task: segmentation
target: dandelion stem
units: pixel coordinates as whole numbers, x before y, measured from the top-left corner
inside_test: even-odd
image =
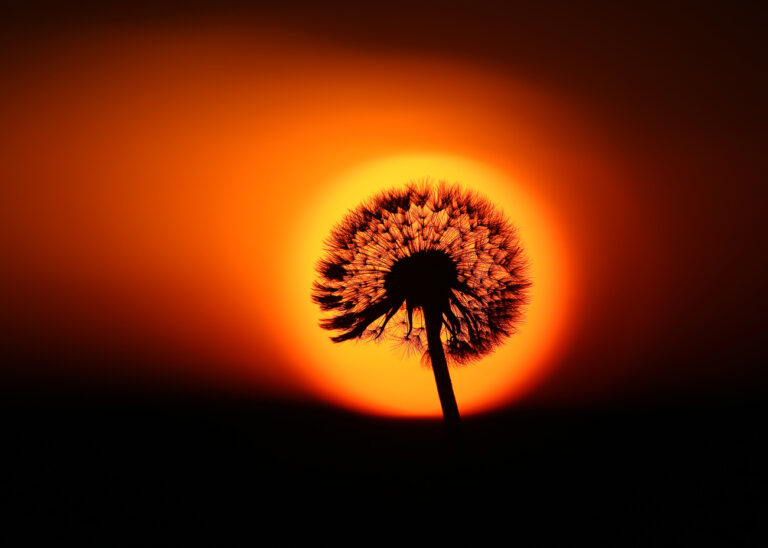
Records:
[[[445,422],[453,432],[457,432],[460,425],[460,416],[454,393],[440,334],[442,327],[442,313],[435,307],[424,307],[424,312],[427,335],[429,354]]]

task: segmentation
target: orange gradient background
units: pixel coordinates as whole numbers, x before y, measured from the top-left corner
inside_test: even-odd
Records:
[[[19,376],[62,382],[99,379],[114,383],[183,386],[323,401],[370,413],[405,416],[433,416],[441,413],[430,370],[382,345],[332,344],[317,324],[320,313],[308,299],[314,266],[329,230],[347,210],[375,191],[425,177],[455,181],[482,192],[517,225],[532,263],[535,288],[522,330],[492,356],[452,372],[460,409],[469,414],[508,405],[556,373],[587,318],[618,292],[616,280],[607,273],[626,257],[645,266],[625,270],[623,279],[646,279],[625,309],[625,320],[638,338],[659,293],[647,273],[655,232],[641,226],[641,208],[620,150],[610,147],[596,120],[545,87],[456,60],[350,50],[274,31],[246,32],[233,26],[180,26],[159,28],[124,29],[60,36],[54,46],[30,49],[4,93],[3,176],[8,183],[0,209],[4,222],[6,333],[15,340]],[[632,341],[604,334],[615,359],[632,350]],[[47,355],[43,371],[33,356]],[[599,284],[604,301],[595,298],[595,284]]]

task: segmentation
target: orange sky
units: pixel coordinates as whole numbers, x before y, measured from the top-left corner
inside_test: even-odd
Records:
[[[274,31],[257,33],[230,27],[182,26],[98,31],[65,37],[30,51],[4,92],[3,177],[10,182],[0,209],[5,222],[6,280],[12,332],[53,356],[70,353],[73,363],[38,375],[130,379],[168,384],[203,383],[213,387],[328,401],[372,413],[432,415],[440,412],[429,371],[384,348],[363,349],[327,343],[309,299],[310,267],[319,256],[321,240],[343,212],[381,184],[396,185],[421,177],[452,178],[482,191],[518,224],[539,280],[527,323],[519,335],[494,356],[454,373],[459,405],[466,413],[508,404],[556,373],[591,317],[634,288],[623,307],[622,327],[600,324],[603,348],[617,363],[633,352],[665,290],[657,278],[659,229],[649,218],[639,172],[595,118],[556,90],[485,67],[438,56],[361,52]],[[97,365],[104,356],[119,356],[114,365]]]

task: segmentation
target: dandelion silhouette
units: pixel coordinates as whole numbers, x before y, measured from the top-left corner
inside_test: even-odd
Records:
[[[357,339],[390,339],[424,355],[432,366],[445,421],[451,426],[458,427],[460,418],[448,368],[448,360],[455,364],[465,364],[489,353],[515,330],[527,300],[527,290],[531,284],[526,275],[526,264],[514,227],[485,199],[456,185],[422,183],[384,192],[361,204],[335,227],[326,241],[326,254],[318,263],[319,278],[313,285],[312,299],[322,310],[331,313],[320,322],[321,327],[339,332],[330,338],[335,342]]]

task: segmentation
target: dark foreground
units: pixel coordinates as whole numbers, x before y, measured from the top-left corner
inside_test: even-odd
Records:
[[[13,503],[4,530],[18,518],[33,518],[35,525],[25,530],[30,539],[41,532],[107,534],[104,540],[153,538],[159,530],[175,536],[211,526],[220,533],[245,528],[254,540],[276,529],[284,541],[302,536],[329,540],[353,533],[363,546],[383,535],[400,534],[420,523],[430,534],[480,541],[487,534],[507,545],[522,538],[572,540],[584,534],[598,535],[617,545],[663,545],[716,540],[719,546],[761,545],[767,523],[765,426],[760,417],[761,404],[741,402],[555,412],[512,410],[464,420],[464,442],[458,447],[447,440],[441,422],[369,418],[322,407],[184,397],[123,397],[6,398],[3,411],[5,496]]]

